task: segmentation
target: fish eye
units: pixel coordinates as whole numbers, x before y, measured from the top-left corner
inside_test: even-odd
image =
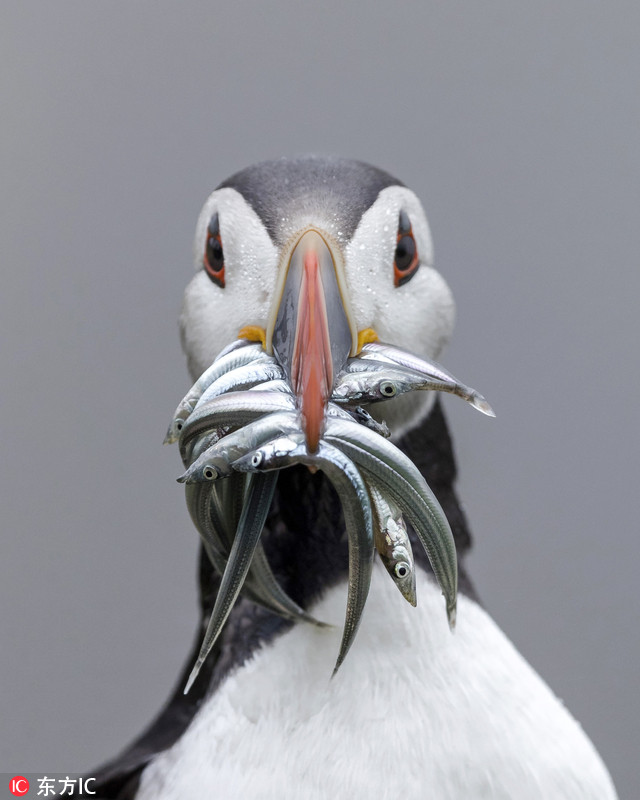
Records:
[[[176,431],[181,431],[183,427],[184,423],[182,419],[181,421],[180,419],[175,421],[175,427]]]
[[[417,248],[410,220],[406,212],[402,210],[399,215],[398,229],[397,233],[396,246],[394,257],[394,284],[397,288],[408,282],[416,272],[420,264],[418,256]]]
[[[220,233],[218,213],[212,216],[207,228],[207,234],[203,262],[205,270],[213,283],[223,288],[225,287],[225,270],[224,257]]]
[[[215,479],[216,475],[216,471],[213,467],[209,466],[207,466],[203,471],[203,477],[207,480],[211,480]]]
[[[410,572],[410,566],[405,562],[399,562],[395,567],[394,572],[398,578],[404,578],[408,576]]]
[[[380,393],[386,397],[393,397],[396,393],[396,386],[392,382],[388,381],[383,381],[379,387]]]
[[[262,453],[258,452],[257,452],[252,456],[251,460],[251,464],[253,467],[257,467],[261,465],[262,459]]]

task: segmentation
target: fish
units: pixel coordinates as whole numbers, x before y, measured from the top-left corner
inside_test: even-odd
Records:
[[[211,506],[211,495],[210,486],[188,486],[185,491],[186,504],[193,523],[198,531],[210,561],[220,575],[224,572],[228,555],[228,551],[225,533],[216,508]]]
[[[279,435],[300,431],[300,419],[296,412],[281,412],[266,415],[222,437],[202,453],[189,467],[183,475],[178,478],[179,482],[190,484],[196,482],[211,481],[230,476],[233,471],[231,464],[247,453]]]
[[[303,433],[281,437],[266,443],[233,463],[233,468],[239,471],[253,472],[258,471],[267,473],[298,464],[305,464],[321,470],[326,474],[336,490],[343,506],[349,549],[349,573],[347,607],[340,649],[333,673],[334,677],[343,662],[355,638],[369,591],[373,566],[374,547],[373,534],[373,515],[368,491],[361,475],[354,463],[336,448],[321,439],[317,451],[309,454]]]
[[[224,347],[218,354],[215,360],[219,360],[231,352],[249,346],[253,347],[260,346],[261,348],[261,344],[249,339],[243,338],[234,340]]]
[[[205,450],[214,445],[235,431],[242,430],[242,420],[240,424],[224,425],[212,425],[206,433],[198,436],[192,435],[191,427],[187,426],[180,438],[180,450],[186,470],[202,455]],[[248,404],[245,408],[249,409],[247,426],[260,419],[268,418],[272,414],[278,414],[280,408],[285,409],[282,413],[294,413],[295,405],[293,393],[289,392],[283,395],[289,399],[279,404],[275,393],[276,410],[266,414],[267,408],[264,403],[253,402],[256,395],[247,394],[245,398]],[[336,417],[349,420],[354,419],[353,412],[333,403],[329,403],[326,411],[327,417]],[[364,420],[368,427],[383,434],[389,430],[384,423],[380,424],[373,420],[368,413],[361,409],[360,414],[355,416]],[[211,474],[204,478],[211,481],[215,477]],[[267,393],[267,389],[260,393],[264,397]],[[300,428],[299,415],[297,419],[298,430]],[[239,410],[241,416],[245,413]],[[218,405],[214,410],[218,411]]]
[[[268,361],[261,359],[259,360],[236,368],[219,377],[210,384],[198,400],[195,407],[196,409],[215,397],[229,392],[245,390],[264,383],[284,379],[284,370],[273,360]]]
[[[187,506],[193,522],[200,535],[210,561],[220,576],[224,573],[244,501],[244,484],[250,477],[236,473],[225,485],[232,491],[226,493],[219,491],[220,485],[196,484],[185,487]],[[303,621],[321,627],[330,627],[309,614],[290,598],[281,587],[271,569],[262,545],[258,541],[249,572],[242,589],[250,600],[291,621]]]
[[[410,541],[401,511],[396,504],[383,493],[374,483],[367,481],[367,485],[374,513],[374,540],[378,553],[385,568],[403,596],[412,606],[416,607],[416,581],[414,560]]]
[[[427,554],[435,576],[445,597],[448,622],[451,628],[455,627],[457,595],[457,557],[453,536],[445,514],[432,491],[417,468],[407,456],[390,442],[356,423],[335,419],[327,420],[325,439],[343,452],[368,476],[377,484],[382,485],[412,524]]]
[[[364,344],[358,358],[362,360],[385,361],[398,365],[422,374],[427,378],[443,382],[438,391],[450,392],[458,395],[469,402],[472,406],[487,416],[495,417],[495,413],[486,399],[478,392],[462,383],[451,373],[436,361],[423,358],[389,344],[377,341]]]
[[[223,427],[230,429],[244,425],[268,413],[297,410],[294,397],[282,393],[248,390],[239,392],[231,392],[214,398],[189,415],[183,426],[179,439],[180,453],[184,460],[189,442],[206,431],[212,432]]]
[[[241,366],[254,362],[264,362],[274,360],[265,353],[260,344],[250,344],[237,339],[237,347],[230,346],[224,350],[213,363],[198,379],[177,406],[165,437],[164,444],[171,444],[177,441],[185,421],[192,412],[203,393],[210,385],[224,374]]]
[[[287,394],[293,397],[294,395],[290,385],[283,379],[276,379],[259,384],[251,388],[250,391],[272,391]]]
[[[184,694],[188,693],[206,658],[215,644],[244,583],[270,507],[277,481],[277,473],[258,474],[249,484],[243,510],[223,574],[213,610],[210,617],[198,657],[185,685]]]
[[[423,375],[388,364],[385,369],[376,369],[351,373],[341,373],[334,386],[331,396],[332,402],[347,404],[365,404],[387,400],[405,393],[418,390],[442,390],[443,382],[429,379]]]
[[[188,508],[213,567],[223,577],[201,648],[184,690],[188,691],[222,629],[239,592],[285,619],[323,625],[287,595],[270,568],[260,537],[274,493],[279,470],[299,464],[324,471],[337,492],[343,508],[349,550],[347,604],[342,637],[333,675],[337,673],[355,639],[369,593],[375,550],[398,589],[409,603],[416,606],[414,558],[404,519],[410,522],[425,550],[444,597],[449,627],[455,627],[457,595],[457,556],[451,528],[437,499],[414,463],[390,441],[389,427],[373,418],[365,406],[417,390],[443,391],[458,395],[486,415],[496,416],[483,395],[462,383],[441,365],[381,342],[365,343],[359,355],[348,359],[335,380],[325,410],[317,451],[308,452],[298,401],[276,357],[267,354],[259,343],[237,340],[226,347],[192,387],[177,408],[164,442],[178,441],[185,472],[177,479],[184,482]]]

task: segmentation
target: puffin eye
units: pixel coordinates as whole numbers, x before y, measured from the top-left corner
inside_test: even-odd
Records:
[[[399,219],[395,253],[394,260],[394,285],[397,287],[401,286],[412,278],[420,265],[415,240],[413,235],[411,223],[406,212],[404,210],[399,213]]]
[[[216,213],[212,217],[207,228],[207,235],[203,263],[205,269],[211,280],[221,288],[225,288],[225,270],[224,257],[220,234],[218,214]]]

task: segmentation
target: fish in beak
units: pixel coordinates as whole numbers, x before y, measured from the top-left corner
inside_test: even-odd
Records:
[[[326,408],[336,377],[350,355],[355,355],[358,348],[358,334],[349,305],[342,254],[338,245],[326,234],[311,227],[296,235],[283,252],[272,310],[267,328],[265,346],[268,354],[273,353],[284,368],[296,397],[307,447],[310,453],[316,453],[322,435]]]

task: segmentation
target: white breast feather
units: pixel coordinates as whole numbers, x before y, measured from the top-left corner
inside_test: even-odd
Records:
[[[481,608],[463,595],[459,598],[457,631],[451,635],[446,624],[443,599],[433,580],[418,570],[418,609],[409,607],[378,563],[359,634],[336,679],[329,680],[339,646],[346,596],[345,584],[332,588],[312,612],[318,617],[337,626],[327,632],[300,623],[235,671],[202,707],[181,739],[145,769],[137,797],[143,800],[327,800],[484,800],[608,800],[616,797],[612,782],[594,747],[574,719]]]

